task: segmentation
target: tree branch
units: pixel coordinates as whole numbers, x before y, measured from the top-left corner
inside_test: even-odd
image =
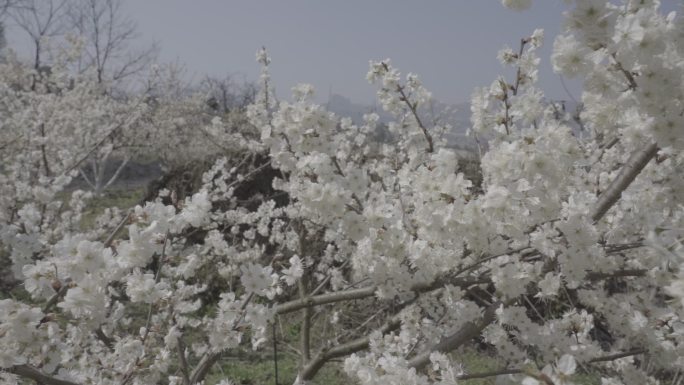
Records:
[[[619,199],[623,191],[629,186],[648,163],[657,154],[658,148],[656,143],[650,143],[648,146],[633,153],[627,163],[623,166],[615,180],[613,181],[604,193],[600,196],[595,208],[592,212],[591,217],[594,223],[598,222],[606,213]]]
[[[342,301],[366,298],[374,295],[375,291],[377,290],[377,286],[369,286],[369,287],[326,293],[310,297],[306,297],[291,301],[286,302],[276,306],[275,311],[278,314],[285,314],[309,307]]]
[[[417,355],[408,362],[408,366],[418,370],[425,366],[430,360],[431,352],[438,351],[446,353],[455,349],[479,335],[485,328],[495,320],[496,310],[504,303],[497,301],[486,308],[482,317],[480,320],[467,323],[465,326],[455,333],[445,337],[439,342],[424,352]]]
[[[427,153],[434,153],[434,148],[433,139],[427,129],[422,122],[419,116],[417,109],[418,102],[412,104],[409,99],[401,85],[397,85],[396,91],[400,94],[400,100],[404,102],[408,107],[422,132],[428,144]],[[389,71],[389,66],[384,62],[381,63],[385,71]]]
[[[40,384],[49,385],[80,385],[71,381],[63,380],[59,379],[45,374],[36,368],[32,366],[24,364],[25,365],[17,365],[12,367],[8,369],[8,372],[18,375],[18,376],[28,378],[33,380]]]
[[[303,309],[303,311],[300,332],[300,336],[301,362],[304,366],[310,359],[310,340],[312,321],[312,308],[308,306]],[[308,272],[306,269],[303,275],[298,282],[299,288],[299,293],[301,298],[306,298],[308,295]]]
[[[51,296],[41,310],[46,315],[50,310],[68,290],[71,282],[70,278],[67,282],[63,283],[57,292]]]
[[[315,357],[311,359],[308,363],[302,370],[300,374],[301,379],[305,381],[312,379],[315,375],[323,366],[327,362],[335,358],[342,357],[368,348],[370,340],[370,336],[364,336],[331,348],[325,348],[318,353]],[[383,335],[399,328],[401,321],[398,313],[377,330]],[[411,303],[414,301],[408,301]]]
[[[206,376],[213,365],[219,359],[221,352],[215,353],[208,353],[203,356],[200,361],[195,367],[190,377],[190,384],[195,384],[202,381]],[[251,292],[247,297],[242,304],[240,308],[242,315],[235,320],[233,324],[231,329],[235,330],[243,318],[244,316],[244,312],[250,302],[255,295]]]
[[[114,350],[114,346],[115,340],[107,336],[104,332],[101,327],[97,327],[99,328],[95,329],[95,334],[98,340],[100,340],[109,350],[113,352]]]
[[[606,253],[610,254],[614,253],[618,253],[622,251],[643,247],[645,246],[643,242],[644,241],[639,241],[635,242],[622,244],[613,244],[605,245],[605,249]]]
[[[628,277],[641,277],[646,276],[647,270],[643,269],[628,269],[624,270],[620,270],[608,273],[598,272],[587,272],[587,278],[591,280],[597,280],[609,278]]]
[[[106,184],[102,188],[102,190],[105,190],[113,184],[118,178],[120,174],[127,164],[129,162],[130,158],[129,156],[125,156],[124,160],[122,162]]]
[[[370,286],[362,288],[327,293],[286,302],[276,306],[275,311],[278,314],[284,314],[296,311],[306,307],[311,307],[336,302],[366,298],[374,295],[378,288],[377,286]],[[461,278],[453,279],[438,279],[431,283],[414,285],[410,290],[417,293],[428,292],[439,288],[447,284],[463,287],[477,284],[488,283],[491,281],[484,279],[465,279]]]
[[[216,353],[217,354],[210,354],[204,355],[193,371],[190,377],[190,384],[195,384],[201,381],[208,373],[211,367],[219,360],[220,354]]]
[[[190,382],[189,372],[187,360],[185,352],[185,345],[181,335],[178,339],[177,344],[177,351],[179,358],[179,362],[183,379],[183,383],[186,385],[192,385]]]
[[[132,208],[123,217],[116,227],[110,234],[104,242],[104,247],[109,248],[112,244],[116,235],[124,226],[128,221],[130,219],[131,215],[133,212]]]

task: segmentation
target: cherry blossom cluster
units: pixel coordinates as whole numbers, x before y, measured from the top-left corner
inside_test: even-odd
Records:
[[[473,93],[471,134],[480,142],[482,181],[477,185],[462,173],[458,151],[447,146],[448,125],[438,125],[424,112],[432,97],[415,74],[402,75],[388,60],[371,61],[367,79],[378,88],[379,103],[393,117],[387,142],[374,140],[380,117],[368,113],[361,123],[339,117],[313,102],[311,85],[295,86],[291,101],[276,100],[270,87],[270,59],[264,48],[257,53],[262,87],[255,103],[234,124],[215,117],[208,124],[194,113],[200,106],[162,86],[147,118],[161,141],[176,127],[196,126],[226,152],[203,176],[200,190],[181,200],[171,190],[123,215],[113,210],[100,217],[101,228],[84,232],[76,227],[83,193],[72,194],[72,212],[56,206],[54,197],[70,181],[69,150],[44,144],[44,134],[25,136],[22,126],[41,128],[34,120],[57,108],[76,108],[48,91],[26,90],[24,98],[55,98],[36,113],[25,112],[13,98],[3,98],[3,109],[16,111],[7,121],[8,165],[0,169],[7,194],[0,199],[0,239],[31,298],[0,300],[0,364],[2,379],[11,383],[21,377],[58,384],[200,384],[224,352],[242,348],[264,349],[277,316],[301,312],[301,362],[296,382],[309,383],[324,364],[343,357],[345,370],[359,384],[456,384],[465,379],[499,375],[521,384],[573,384],[573,374],[600,366],[603,384],[653,384],[684,369],[684,160],[684,93],[684,21],[675,14],[661,15],[658,1],[575,0],[567,13],[565,33],[555,39],[551,62],[558,73],[583,79],[582,110],[575,120],[547,101],[536,84],[543,30],[536,30],[515,49],[505,47],[497,57],[514,71],[514,79],[500,78]],[[470,373],[462,360],[463,351],[473,340],[487,347],[502,366],[493,373]],[[22,79],[31,88],[36,75],[13,63],[2,66],[2,93],[20,93],[10,79]],[[314,307],[337,326],[330,336],[314,342],[311,332]],[[343,312],[366,303],[372,310],[363,322],[347,322]],[[90,120],[110,111],[98,105],[86,108]],[[507,7],[525,9],[531,1],[502,1]],[[64,91],[90,95],[87,82]],[[260,190],[250,183],[265,177],[269,185]],[[203,153],[199,145],[188,149],[189,159]],[[23,177],[20,163],[36,165]],[[40,162],[49,156],[51,172]],[[12,139],[27,144],[13,148]],[[46,128],[59,125],[46,119]]]

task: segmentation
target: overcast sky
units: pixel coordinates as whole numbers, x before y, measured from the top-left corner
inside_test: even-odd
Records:
[[[125,10],[138,24],[142,42],[158,42],[161,48],[160,62],[184,62],[188,71],[196,80],[207,74],[218,76],[232,74],[253,80],[257,78],[259,69],[254,55],[259,47],[266,46],[272,58],[272,77],[279,97],[288,97],[292,86],[301,82],[314,84],[320,101],[325,101],[330,91],[364,103],[374,101],[375,89],[365,81],[369,60],[392,59],[394,65],[403,73],[412,72],[418,74],[437,99],[451,103],[468,101],[473,89],[479,86],[488,86],[503,69],[496,59],[497,50],[507,45],[516,48],[521,37],[530,35],[535,28],[544,28],[546,35],[546,45],[540,53],[542,60],[540,82],[549,97],[556,99],[568,99],[558,76],[551,71],[549,57],[554,36],[561,30],[565,3],[560,0],[536,0],[532,9],[524,12],[515,12],[505,9],[499,0],[444,0],[422,1],[394,0],[235,0],[125,0]],[[578,98],[580,86],[577,81],[567,81],[571,92]],[[682,0],[662,0],[666,8],[673,9]],[[10,30],[10,43],[15,41],[14,32]]]
[[[127,8],[138,21],[142,36],[160,42],[163,60],[185,62],[189,70],[197,74],[243,73],[249,78],[257,78],[259,68],[254,59],[255,51],[264,44],[272,57],[272,76],[279,96],[287,96],[291,87],[301,82],[314,84],[320,100],[326,100],[330,90],[360,102],[369,102],[374,99],[375,89],[365,81],[369,61],[390,58],[402,73],[412,72],[418,74],[435,97],[446,102],[468,101],[474,87],[488,85],[503,69],[496,59],[497,51],[506,44],[516,48],[520,38],[529,34],[536,28],[544,28],[551,39],[560,29],[564,6],[561,0],[540,0],[529,12],[518,13],[505,9],[498,0],[443,0],[437,1],[369,0],[269,0],[235,1],[213,0],[127,0]],[[548,52],[541,52],[548,71],[542,72],[542,81],[555,96],[565,96],[557,76],[548,69]]]

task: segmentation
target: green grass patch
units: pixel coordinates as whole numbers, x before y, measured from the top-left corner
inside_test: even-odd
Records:
[[[94,196],[89,202],[83,213],[80,225],[83,230],[90,228],[95,225],[96,218],[104,212],[108,208],[116,207],[123,210],[131,208],[140,203],[146,192],[145,186],[133,188],[126,188],[107,190],[98,196]]]
[[[466,372],[470,374],[480,373],[494,371],[501,368],[501,364],[495,359],[489,356],[484,353],[469,349],[460,354],[451,355],[456,361],[461,362]],[[489,377],[491,378],[464,380],[459,382],[459,384],[470,385],[494,385],[496,377]]]
[[[221,360],[207,377],[206,385],[216,385],[223,379],[231,380],[234,385],[275,385],[275,371],[273,358],[268,353],[264,353],[261,359],[251,360],[237,357],[233,359],[229,357]],[[341,363],[333,362],[325,365],[310,383],[314,385],[347,385],[356,383],[343,372]],[[295,355],[284,353],[278,353],[278,385],[292,384],[296,378],[299,364],[298,359]]]
[[[483,352],[479,352],[474,350],[466,350],[464,353],[451,355],[456,360],[462,363],[467,373],[471,374],[491,372],[500,370],[506,366],[502,364],[497,359],[490,356]],[[601,377],[598,373],[592,372],[586,373],[577,373],[571,378],[576,385],[600,385],[601,381]],[[470,385],[482,385],[509,384],[500,380],[496,382],[497,376],[486,378],[459,381],[459,384]],[[512,380],[510,384],[518,385],[520,383]]]

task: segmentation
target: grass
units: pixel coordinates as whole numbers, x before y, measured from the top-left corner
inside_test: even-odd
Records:
[[[460,354],[451,356],[462,363],[466,373],[479,373],[493,371],[498,369],[501,367],[496,360],[484,354],[473,349],[469,349]],[[470,385],[493,385],[495,382],[495,377],[490,378],[476,379],[460,381],[459,384]]]
[[[263,359],[257,362],[237,359],[230,360],[225,360],[215,367],[208,377],[205,383],[208,385],[214,385],[218,383],[223,379],[231,380],[236,385],[271,385],[275,384],[275,375],[274,364],[272,358],[265,355]],[[326,365],[316,376],[310,383],[313,385],[346,385],[355,383],[343,372],[341,363],[334,362]],[[298,367],[298,359],[295,355],[280,353],[278,359],[278,384],[292,384],[296,378]]]
[[[94,226],[96,218],[103,213],[106,208],[118,207],[120,209],[125,210],[133,207],[139,203],[144,196],[146,192],[145,186],[139,186],[139,187],[128,189],[123,188],[107,190],[98,196],[95,196],[91,199],[83,213],[80,226],[84,230]]]
[[[471,349],[467,349],[464,353],[457,356],[453,356],[456,360],[460,360],[466,370],[466,373],[480,373],[496,371],[504,367],[498,360],[484,353]],[[467,380],[459,381],[459,384],[468,385],[519,385],[520,381],[514,381],[506,382],[502,376],[497,383],[497,377],[487,377],[489,378]],[[600,385],[601,381],[600,376],[596,373],[580,373],[575,375],[572,379],[576,385]]]
[[[260,359],[234,358],[228,358],[221,361],[215,367],[207,378],[206,385],[216,385],[223,379],[231,380],[235,385],[275,385],[274,366],[270,352],[264,352]],[[462,353],[453,356],[456,360],[461,362],[467,373],[477,373],[493,371],[501,368],[499,361],[481,352],[471,349],[467,349]],[[310,384],[315,385],[349,385],[358,383],[353,379],[348,377],[342,369],[342,362],[327,363]],[[278,362],[278,384],[292,384],[296,377],[298,365],[298,359],[295,355],[279,353]],[[496,383],[497,377],[458,381],[463,385],[519,385],[519,381],[504,382],[502,377]],[[581,373],[573,376],[573,380],[576,385],[601,385],[600,376],[596,373]]]

